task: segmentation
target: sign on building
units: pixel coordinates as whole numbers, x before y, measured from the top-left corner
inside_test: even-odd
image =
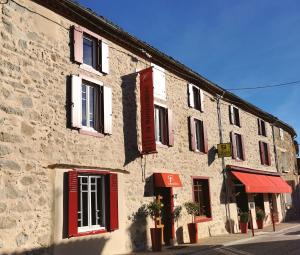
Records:
[[[231,143],[222,143],[217,145],[218,156],[219,158],[226,157],[230,157],[232,156],[231,147]]]

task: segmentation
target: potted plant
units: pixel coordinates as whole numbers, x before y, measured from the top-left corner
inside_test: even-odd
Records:
[[[156,200],[155,200],[151,202],[146,206],[147,210],[147,215],[149,215],[154,222],[154,228],[150,228],[151,239],[152,247],[152,251],[161,251],[162,247],[162,228],[158,228],[156,223],[156,219],[159,217],[160,217],[162,211],[163,205],[160,201]]]
[[[258,229],[263,229],[263,223],[265,218],[265,214],[264,210],[263,210],[259,208],[256,211],[256,220]]]
[[[188,214],[190,214],[192,217],[192,222],[188,224],[188,229],[190,241],[190,243],[197,243],[198,238],[198,234],[197,223],[195,223],[195,216],[199,214],[199,209],[200,211],[199,205],[198,203],[192,202],[187,202],[183,204],[186,209]]]
[[[240,222],[239,222],[241,233],[247,233],[248,225],[249,217],[249,213],[247,212],[241,212],[240,215]]]

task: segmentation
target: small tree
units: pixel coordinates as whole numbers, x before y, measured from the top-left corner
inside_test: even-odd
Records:
[[[249,219],[249,213],[247,212],[241,212],[240,215],[240,222],[243,223],[248,223]]]
[[[174,208],[173,215],[174,221],[178,223],[179,218],[181,217],[182,207],[183,206],[177,206]]]
[[[162,211],[163,207],[163,203],[155,199],[155,200],[146,205],[147,211],[147,215],[151,217],[151,218],[154,222],[156,228],[156,218],[161,216]]]
[[[256,220],[262,220],[262,222],[265,218],[265,214],[264,210],[263,210],[259,208],[256,210]]]
[[[195,202],[186,202],[185,204],[184,202],[184,207],[186,208],[188,215],[189,213],[192,217],[192,222],[194,223],[195,216],[199,215],[200,209],[199,204]]]

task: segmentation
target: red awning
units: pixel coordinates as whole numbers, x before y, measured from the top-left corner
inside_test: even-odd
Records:
[[[245,186],[245,191],[248,193],[291,193],[292,191],[291,187],[281,178],[283,177],[278,176],[259,174],[250,173],[235,171],[231,171],[232,174],[242,182]]]
[[[164,173],[155,173],[153,174],[154,178],[154,183],[155,187],[182,187],[182,184],[178,174]]]

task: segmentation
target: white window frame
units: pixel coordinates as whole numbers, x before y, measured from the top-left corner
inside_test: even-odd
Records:
[[[82,92],[83,85],[85,85],[87,89],[86,92],[86,121],[87,125],[85,127],[82,123],[82,129],[87,131],[96,132],[96,133],[99,132],[92,127],[90,127],[90,109],[89,105],[90,101],[90,87],[94,87],[95,90],[95,88],[96,85],[94,86],[89,85],[84,83],[84,81],[82,81],[81,86],[81,94]],[[94,123],[95,121],[95,107],[98,107],[95,104],[95,97],[94,100]],[[81,113],[81,122],[83,119],[83,110]],[[81,101],[83,101],[83,98],[81,98]]]
[[[193,84],[188,84],[189,96],[189,105],[190,107],[202,112],[204,112],[204,95],[203,90]],[[198,91],[199,95],[200,105],[200,109],[195,108],[195,96],[194,89],[196,89]]]
[[[82,178],[87,178],[88,180],[88,190],[86,191],[88,194],[88,226],[80,227],[78,225],[78,232],[81,233],[90,231],[101,230],[105,230],[106,228],[106,224],[105,217],[106,219],[105,211],[106,213],[105,196],[105,177],[102,175],[79,175],[78,178],[78,182],[80,186]],[[91,179],[93,178],[97,179],[101,178],[102,186],[102,190],[99,192],[103,199],[102,200],[102,206],[103,210],[102,221],[104,222],[104,226],[98,225],[92,225],[92,221],[91,196]],[[81,215],[81,220],[82,222],[82,210],[83,210],[82,206],[82,202],[81,203],[81,208],[78,208],[78,215],[80,215]],[[97,200],[98,191],[97,182],[97,180],[95,184],[96,186],[96,198]],[[79,191],[78,189],[78,195],[82,196],[82,192],[80,192],[81,188]],[[97,214],[100,210],[96,208],[96,212]],[[80,217],[78,216],[78,221],[80,221]]]
[[[230,117],[232,122],[232,126],[233,125],[237,127],[241,127],[241,122],[240,109],[237,107],[233,105],[230,105],[230,112],[231,116]],[[238,111],[238,115],[239,117],[238,122],[239,122],[238,124],[240,125],[237,125],[237,121],[236,117],[234,113],[235,109]]]
[[[167,141],[165,144],[160,141],[159,138],[158,134],[161,133],[160,130],[161,125],[159,116],[160,116],[159,112],[163,109],[165,110],[165,114],[167,115],[167,111],[168,109],[166,105],[160,104],[155,102],[154,105],[154,114],[155,132],[155,138],[156,144],[165,145],[167,145]],[[165,140],[168,141],[169,130],[168,129],[168,116],[166,116],[167,120],[166,121],[166,134]],[[158,119],[159,121],[156,120]],[[163,133],[163,130],[162,131]]]

